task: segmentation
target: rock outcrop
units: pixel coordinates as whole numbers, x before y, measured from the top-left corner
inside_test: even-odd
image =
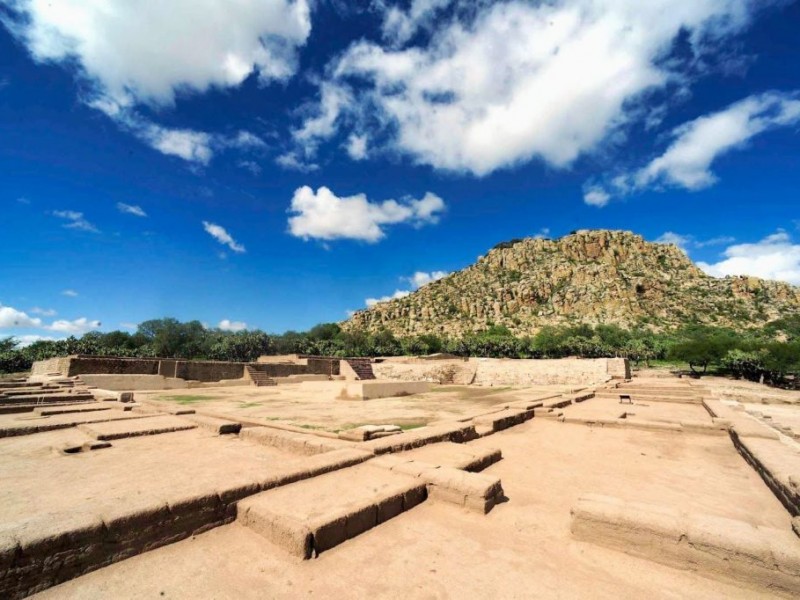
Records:
[[[498,244],[471,266],[425,286],[406,297],[381,303],[356,313],[343,325],[345,329],[360,328],[375,331],[385,328],[398,335],[436,334],[457,335],[485,329],[493,324],[506,326],[517,335],[533,334],[545,325],[592,324],[616,324],[626,328],[647,327],[656,331],[691,323],[750,328],[787,315],[800,312],[800,289],[785,283],[749,277],[714,278],[705,274],[675,245],[651,243],[628,231],[582,230],[556,240],[529,238]]]

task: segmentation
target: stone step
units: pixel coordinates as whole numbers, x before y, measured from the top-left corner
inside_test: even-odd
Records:
[[[155,416],[126,420],[78,425],[79,429],[97,440],[105,441],[181,431],[197,428],[197,424],[177,417],[169,416]]]
[[[395,455],[398,458],[427,463],[438,466],[443,466],[471,472],[479,472],[502,459],[502,452],[498,449],[477,447],[470,444],[459,444],[451,442],[443,442],[425,446]]]
[[[376,379],[372,367],[371,361],[368,359],[347,359],[346,361],[356,374],[360,380],[365,380]]]
[[[43,407],[39,406],[34,409],[33,412],[42,416],[49,416],[76,413],[83,413],[103,411],[114,409],[130,410],[132,406],[121,407],[109,402],[95,403],[86,402],[81,404],[71,405],[58,405],[51,407]]]
[[[534,417],[534,409],[506,409],[498,412],[480,416],[473,419],[474,424],[478,427],[491,427],[492,432],[500,431],[520,424]]]
[[[4,406],[18,404],[30,404],[39,405],[65,403],[71,403],[83,401],[94,401],[94,397],[89,393],[75,393],[71,394],[48,394],[24,396],[14,396],[0,397],[0,406]]]
[[[350,539],[410,509],[424,501],[427,497],[426,482],[420,479],[364,464],[264,492],[238,502],[238,521],[293,555],[303,559],[309,559]]]
[[[196,414],[185,417],[187,420],[197,424],[201,427],[210,430],[219,435],[234,434],[238,434],[242,427],[241,423],[228,420],[216,417]]]

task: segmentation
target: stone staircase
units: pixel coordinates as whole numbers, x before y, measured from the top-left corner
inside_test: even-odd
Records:
[[[27,412],[41,406],[49,406],[61,404],[75,404],[95,401],[91,388],[85,385],[79,377],[67,378],[58,375],[58,377],[40,381],[30,381],[26,379],[6,380],[0,383],[0,414]]]
[[[249,376],[254,385],[258,387],[267,386],[276,386],[277,382],[264,372],[259,370],[255,367],[248,365],[246,369]]]
[[[371,380],[376,379],[375,375],[373,371],[371,361],[367,357],[362,359],[346,359],[346,361],[356,374],[359,380]]]

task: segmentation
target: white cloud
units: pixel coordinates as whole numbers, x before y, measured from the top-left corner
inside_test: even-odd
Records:
[[[178,92],[203,92],[212,87],[223,88],[237,86],[254,72],[262,83],[287,80],[296,71],[296,49],[305,43],[311,28],[309,3],[305,0],[256,0],[219,3],[212,0],[119,0],[110,3],[105,0],[8,0],[11,12],[0,18],[9,30],[25,43],[34,59],[40,62],[75,61],[84,76],[96,84],[101,92],[118,101],[134,101],[155,104],[170,104]]]
[[[240,131],[234,135],[211,133],[185,128],[170,128],[161,126],[142,116],[131,107],[107,97],[99,97],[89,102],[90,106],[102,112],[113,121],[117,126],[163,154],[177,157],[194,164],[207,165],[218,151],[236,149],[244,151],[264,148],[266,144],[261,138],[247,131]]]
[[[681,234],[670,231],[666,231],[654,241],[661,244],[674,244],[686,253],[691,248],[703,248],[711,246],[729,244],[735,241],[735,238],[731,236],[720,236],[703,240],[697,240],[694,236]]]
[[[451,273],[444,271],[438,271],[426,272],[418,271],[408,277],[401,277],[401,280],[408,281],[415,290],[423,286],[448,276]],[[393,300],[403,298],[411,294],[413,290],[395,290],[394,294],[377,298],[368,298],[364,301],[367,307],[371,307],[379,303]]]
[[[241,130],[234,136],[227,138],[226,144],[230,147],[243,149],[262,148],[266,147],[266,143],[261,138],[250,132]]]
[[[135,330],[139,327],[136,323],[128,322],[120,322],[119,325],[121,328],[131,330]]]
[[[161,153],[178,157],[188,162],[198,163],[204,165],[208,164],[214,154],[211,145],[212,137],[208,133],[185,129],[169,129],[151,123],[146,127],[138,131],[137,136]]]
[[[237,332],[242,331],[247,329],[247,323],[240,321],[232,321],[228,319],[224,319],[219,322],[218,327],[220,330],[232,332]]]
[[[78,292],[72,289],[66,289],[61,292],[62,295],[69,297],[75,297],[79,296]]]
[[[347,152],[351,159],[356,160],[363,160],[367,158],[368,154],[367,149],[368,139],[366,135],[361,135],[351,134],[346,145]]]
[[[382,32],[385,38],[397,45],[401,45],[408,41],[419,29],[429,27],[434,17],[437,13],[451,4],[453,0],[412,0],[408,10],[403,10],[395,6],[386,7],[382,25]]]
[[[608,204],[611,198],[611,196],[601,188],[596,186],[589,186],[584,189],[584,202],[591,206],[602,207]]]
[[[276,163],[284,168],[306,173],[318,170],[319,166],[313,163],[305,161],[299,156],[297,152],[288,152],[281,155],[276,158]]]
[[[750,96],[720,111],[700,117],[675,128],[672,132],[673,141],[661,155],[653,159],[644,167],[632,173],[623,173],[612,178],[607,191],[597,186],[590,188],[605,196],[606,200],[601,206],[608,202],[612,194],[625,195],[651,187],[671,186],[696,191],[713,185],[718,179],[711,170],[712,163],[720,157],[734,150],[744,147],[753,137],[768,131],[800,123],[800,92],[783,93],[779,92],[768,92],[763,94]]]
[[[800,244],[793,243],[789,235],[783,231],[779,231],[755,243],[748,243],[729,246],[723,253],[723,259],[715,263],[698,262],[698,266],[708,274],[717,277],[722,277],[730,275],[746,275],[775,280],[785,281],[795,285],[800,285]]]
[[[407,223],[417,226],[437,223],[441,214],[445,208],[445,202],[438,196],[428,191],[422,199],[387,200],[380,202],[370,202],[364,193],[346,197],[339,197],[326,187],[320,187],[316,192],[308,186],[303,186],[295,191],[290,207],[289,230],[292,235],[306,239],[332,240],[337,239],[352,239],[375,243],[385,236],[384,226],[402,223]]]
[[[43,327],[45,329],[62,333],[77,334],[83,334],[97,329],[101,326],[101,322],[97,320],[90,320],[84,317],[73,320],[56,320],[51,324]]]
[[[406,279],[416,288],[418,288],[443,278],[450,274],[449,272],[443,271],[438,271],[426,272],[418,271]]]
[[[694,244],[697,248],[701,248],[718,245],[730,244],[736,241],[736,238],[732,236],[717,236],[719,237],[712,238],[705,240],[695,240]]]
[[[661,182],[691,190],[698,190],[716,183],[716,177],[710,170],[712,162],[729,151],[742,147],[753,137],[768,130],[800,123],[800,97],[797,93],[787,94],[770,92],[761,95],[751,96],[719,112],[696,119],[677,128],[673,133],[676,139],[661,156],[657,157],[635,175],[634,187],[641,188]]]
[[[244,169],[251,173],[252,175],[257,176],[261,174],[262,170],[260,166],[254,161],[245,160],[243,161],[239,161],[236,165],[243,169]]]
[[[263,140],[245,130],[233,136],[209,133],[188,128],[167,128],[143,117],[136,109],[137,104],[172,105],[176,96],[238,86],[250,75],[256,74],[262,84],[274,81],[285,81],[295,73],[297,48],[304,44],[310,32],[310,8],[307,0],[257,0],[221,3],[210,0],[120,0],[110,3],[103,0],[7,0],[9,11],[0,15],[0,21],[25,45],[37,62],[57,62],[77,66],[77,75],[89,82],[90,87],[84,98],[88,105],[105,113],[120,127],[160,152],[197,164],[207,165],[217,148],[251,149],[265,146]]]
[[[226,246],[236,253],[243,253],[247,251],[244,246],[236,242],[232,236],[221,226],[207,221],[202,222],[205,231],[220,243]]]
[[[685,251],[686,251],[688,246],[692,243],[692,237],[675,233],[675,232],[667,231],[654,241],[660,244],[672,244]]]
[[[379,303],[393,300],[403,298],[410,295],[411,291],[407,290],[396,290],[393,294],[389,296],[385,296],[378,298],[368,298],[364,301],[367,307],[371,307]]]
[[[9,306],[0,305],[0,328],[38,328],[42,326],[42,321],[38,318],[32,318],[24,312]]]
[[[34,314],[46,317],[51,317],[56,315],[58,313],[53,309],[44,309],[39,307],[35,307],[30,310],[31,314]]]
[[[57,210],[52,212],[53,216],[65,220],[66,222],[63,226],[64,228],[73,229],[95,233],[99,233],[99,230],[85,218],[83,213],[70,210]]]
[[[9,306],[0,305],[0,329],[11,329],[15,328],[24,329],[40,329],[65,333],[76,334],[85,333],[101,326],[100,321],[94,320],[90,320],[84,317],[73,320],[56,320],[50,324],[46,324],[39,318],[31,317],[24,312]]]
[[[147,217],[146,213],[140,206],[136,205],[131,205],[121,202],[117,202],[116,206],[119,211],[123,213],[133,215],[139,217]]]
[[[57,341],[62,338],[57,338],[50,336],[45,336],[34,334],[25,334],[27,335],[14,336],[14,338],[18,343],[18,347],[23,348],[31,345],[36,342],[43,341]]]
[[[393,149],[433,168],[483,175],[537,158],[555,167],[566,168],[580,155],[595,150],[610,134],[647,115],[641,108],[646,95],[685,83],[698,60],[679,60],[672,55],[678,36],[682,36],[697,59],[751,22],[751,0],[559,0],[534,3],[512,0],[507,2],[478,4],[473,10],[455,11],[452,22],[443,22],[427,42],[400,49],[388,49],[367,41],[356,42],[330,67],[328,79],[322,83],[320,111],[300,129],[323,140],[350,122],[362,134],[368,126],[380,129]],[[400,42],[444,2],[413,2],[408,12],[387,12],[384,31]],[[338,104],[329,99],[337,95],[354,97],[352,102]]]

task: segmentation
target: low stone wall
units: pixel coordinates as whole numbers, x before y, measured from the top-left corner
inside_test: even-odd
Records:
[[[742,521],[708,515],[686,513],[672,508],[624,501],[617,498],[595,495],[588,495],[579,499],[572,509],[571,531],[576,538],[680,569],[688,569],[714,578],[731,580],[738,584],[796,598],[800,592],[800,545],[793,532],[765,527],[756,527]]]
[[[85,374],[80,377],[87,385],[97,386],[98,388],[115,391],[140,391],[151,390],[184,389],[188,387],[188,382],[182,379],[166,378],[160,375],[147,375]]]

